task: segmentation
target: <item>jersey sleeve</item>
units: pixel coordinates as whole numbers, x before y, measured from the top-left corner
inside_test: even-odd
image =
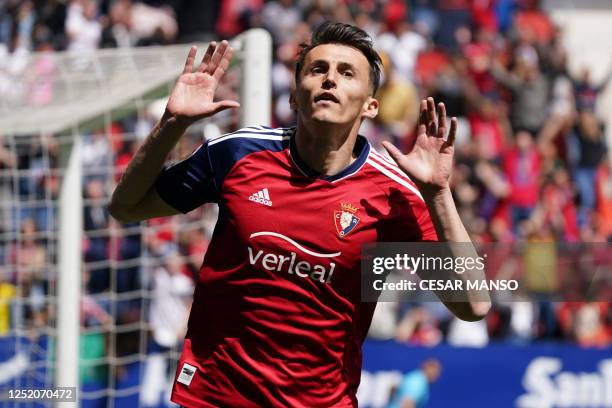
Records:
[[[243,128],[207,141],[186,159],[164,168],[156,181],[155,187],[158,194],[164,201],[177,210],[186,213],[205,203],[212,202],[219,203],[226,177],[241,159],[252,153],[264,150],[271,151],[281,151],[288,142],[289,134],[293,128],[284,128],[274,129],[260,126]]]
[[[418,232],[421,241],[437,241],[439,240],[436,232],[428,209],[424,201],[421,200],[415,207],[416,207],[415,211],[416,221],[418,228]]]
[[[169,205],[183,213],[187,213],[205,203],[212,202],[218,202],[219,192],[215,182],[215,175],[212,168],[209,156],[209,150],[208,141],[202,145],[187,158],[183,160],[165,167],[157,178],[155,185],[156,192]]]
[[[436,232],[428,209],[423,199],[412,192],[404,191],[400,193],[396,191],[390,197],[391,210],[395,217],[396,222],[393,226],[391,241],[404,242],[417,242],[438,241],[438,237]]]

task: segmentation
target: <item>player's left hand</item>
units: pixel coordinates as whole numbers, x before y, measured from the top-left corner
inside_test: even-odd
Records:
[[[450,121],[450,129],[448,128],[445,107],[443,103],[439,103],[437,114],[434,99],[430,97],[421,101],[417,135],[414,147],[410,153],[404,154],[392,144],[388,142],[383,142],[384,147],[403,172],[410,177],[424,195],[434,195],[440,191],[449,188],[449,180],[452,170],[454,150],[454,144],[457,127],[457,120],[453,117]],[[445,136],[448,130],[448,137]]]

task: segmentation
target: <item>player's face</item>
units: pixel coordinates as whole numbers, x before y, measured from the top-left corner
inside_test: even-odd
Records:
[[[365,56],[355,48],[343,45],[333,44],[323,44],[314,48],[306,55],[301,74],[301,78],[292,97],[292,104],[297,111],[300,120],[331,124],[351,124],[364,117],[374,117],[378,109],[378,103],[370,94],[369,78],[370,66]]]

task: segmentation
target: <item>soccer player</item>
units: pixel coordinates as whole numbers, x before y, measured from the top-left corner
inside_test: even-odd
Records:
[[[363,119],[375,117],[379,104],[374,97],[380,78],[380,60],[365,32],[347,24],[324,24],[312,35],[312,43],[301,50],[296,67],[296,87],[289,102],[298,115],[297,127],[274,129],[261,126],[248,127],[207,141],[185,160],[162,169],[168,154],[191,123],[225,109],[239,107],[237,101],[214,101],[215,91],[230,62],[232,51],[227,42],[211,43],[198,67],[195,63],[196,48],[191,48],[183,72],[171,94],[164,115],[133,158],[111,198],[110,212],[121,221],[132,221],[187,212],[207,202],[219,203],[219,219],[199,274],[182,355],[180,359],[171,400],[186,407],[230,406],[235,407],[354,407],[361,370],[361,350],[376,303],[360,302],[360,250],[363,243],[382,241],[470,241],[455,207],[448,182],[452,165],[456,120],[448,122],[442,103],[437,112],[432,99],[422,102],[416,147],[406,156],[390,144],[385,145],[395,163],[376,152],[358,132]],[[453,313],[466,320],[480,320],[489,309],[489,301],[466,301],[447,304]]]
[[[387,408],[422,408],[428,403],[430,392],[430,385],[438,380],[441,372],[441,365],[439,361],[435,359],[428,359],[422,363],[421,367],[404,375],[394,392]]]

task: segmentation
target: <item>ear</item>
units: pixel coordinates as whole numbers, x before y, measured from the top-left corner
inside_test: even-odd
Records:
[[[368,118],[373,119],[377,116],[379,107],[379,103],[378,100],[372,97],[368,97],[366,101],[363,106],[362,111],[361,117],[364,118]]]
[[[289,100],[290,108],[293,112],[297,111],[297,106],[295,94],[295,88],[293,88],[290,92]]]

